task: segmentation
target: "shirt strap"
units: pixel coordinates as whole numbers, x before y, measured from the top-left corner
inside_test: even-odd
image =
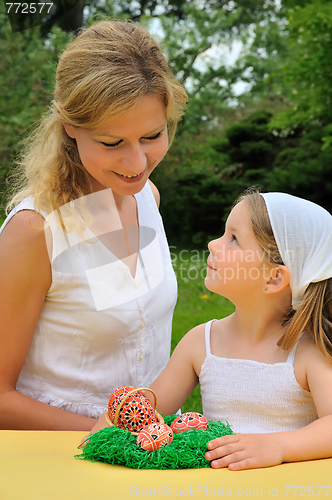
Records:
[[[211,354],[210,339],[211,325],[214,320],[215,322],[215,319],[211,319],[213,320],[208,321],[205,326],[205,341],[206,351],[206,355],[210,355]]]
[[[298,340],[294,346],[291,350],[288,355],[287,360],[286,362],[292,364],[292,365],[294,364],[294,360],[296,352],[296,350],[298,346],[300,340],[303,335],[304,332],[302,332]]]

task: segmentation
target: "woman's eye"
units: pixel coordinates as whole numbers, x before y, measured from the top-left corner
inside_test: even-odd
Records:
[[[144,137],[143,139],[147,140],[151,140],[152,141],[157,139],[162,135],[162,131],[159,132],[159,133],[154,136],[150,137]]]
[[[102,142],[101,144],[109,148],[113,148],[118,146],[123,141],[121,140],[115,143],[108,143]]]
[[[231,237],[231,242],[237,244],[238,244],[237,238],[233,235]]]
[[[109,143],[101,142],[102,145],[108,148],[114,148],[120,145],[123,141],[122,139],[114,143]],[[152,141],[157,139],[161,136],[163,131],[160,132],[154,136],[150,137],[142,137],[143,141],[144,140]]]

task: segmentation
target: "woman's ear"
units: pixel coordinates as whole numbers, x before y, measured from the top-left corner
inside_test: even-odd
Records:
[[[266,284],[265,291],[267,293],[277,293],[285,289],[289,285],[290,279],[290,272],[288,268],[284,265],[280,265],[280,266],[272,268],[270,273],[270,277]]]
[[[76,138],[75,131],[75,127],[67,123],[63,122],[62,123],[62,124],[67,134],[70,138],[74,139]]]

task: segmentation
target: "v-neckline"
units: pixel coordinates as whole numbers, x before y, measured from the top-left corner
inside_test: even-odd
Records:
[[[136,205],[136,211],[138,226],[137,224],[138,230],[138,244],[137,257],[135,271],[134,275],[132,274],[130,269],[128,265],[124,263],[122,259],[115,255],[107,246],[103,244],[99,237],[95,235],[88,225],[86,228],[89,234],[89,238],[97,239],[96,243],[106,251],[110,255],[114,258],[114,260],[121,263],[120,265],[124,267],[127,271],[132,280],[136,281],[138,274],[140,248],[141,246],[141,232],[140,217],[139,202],[137,198],[138,193],[133,195]],[[123,230],[123,225],[122,228]]]

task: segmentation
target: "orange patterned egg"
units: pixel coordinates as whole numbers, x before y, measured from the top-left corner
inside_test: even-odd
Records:
[[[181,415],[175,419],[171,425],[171,427],[174,433],[179,433],[193,429],[200,429],[207,430],[209,425],[207,420],[202,414],[194,412],[188,412]]]
[[[155,423],[148,426],[141,430],[137,437],[136,441],[139,446],[145,450],[151,452],[156,450],[164,446],[172,443],[173,439],[173,432],[171,428],[167,425],[162,423]]]
[[[115,425],[115,419],[116,411],[120,403],[125,399],[123,405],[120,410],[116,426],[123,429],[138,433],[142,429],[148,425],[156,422],[156,417],[154,409],[150,401],[143,392],[131,386],[123,386],[116,389],[110,396],[108,407],[108,413],[111,420]],[[130,391],[135,391],[135,392],[126,398],[126,397]]]

